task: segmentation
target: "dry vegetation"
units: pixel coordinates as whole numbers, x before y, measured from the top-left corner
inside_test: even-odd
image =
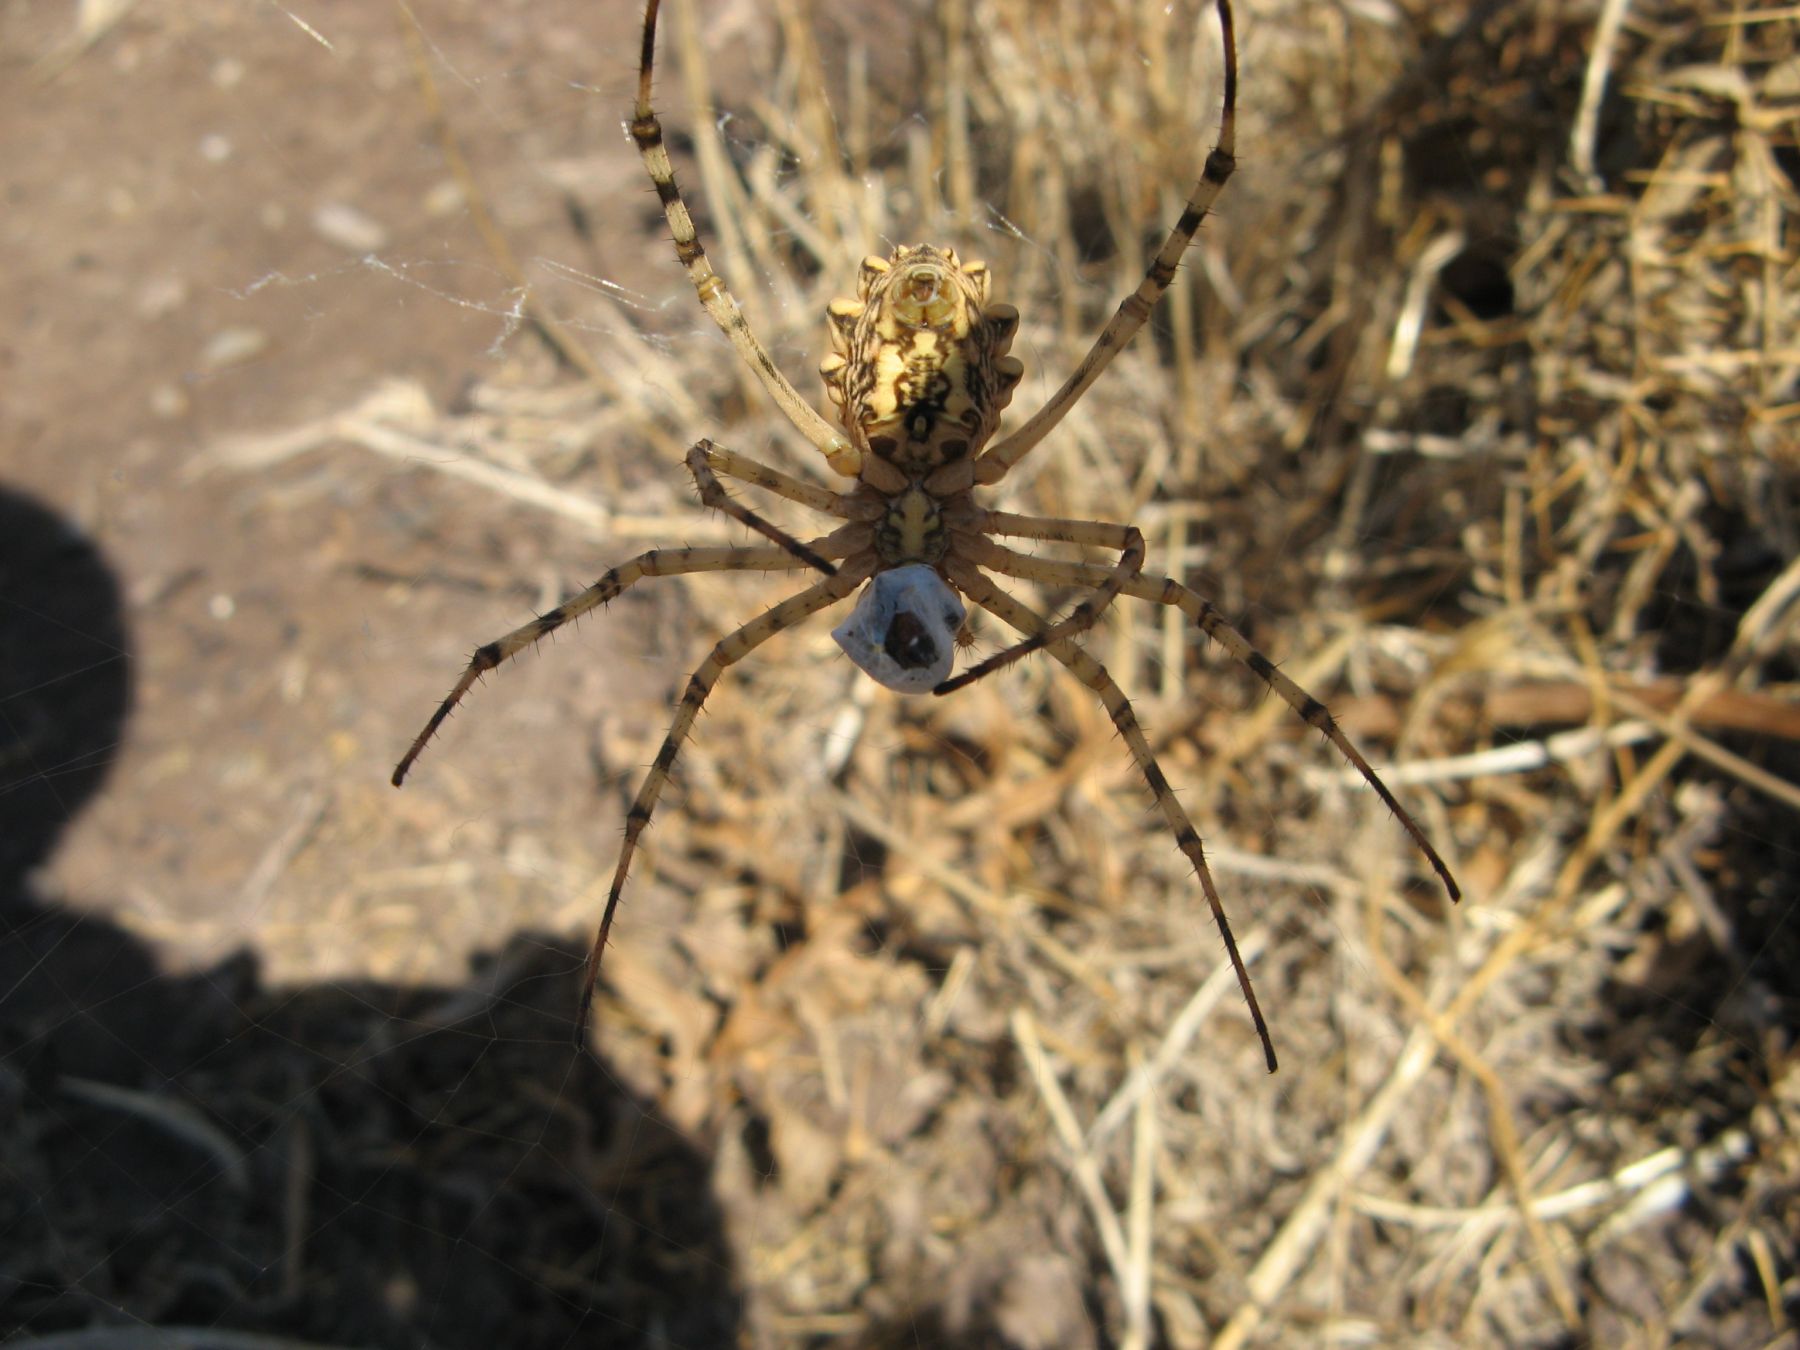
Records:
[[[1800,52],[1792,11],[1676,3],[1334,4],[1241,0],[1241,168],[1155,324],[1001,496],[1017,508],[1140,522],[1157,568],[1190,579],[1335,711],[1421,816],[1469,895],[1450,912],[1392,820],[1280,703],[1168,616],[1118,608],[1091,645],[1131,693],[1208,844],[1283,1060],[1269,1078],[1194,883],[1098,704],[1044,661],[937,702],[888,696],[837,659],[822,622],[734,670],[683,758],[616,929],[592,1040],[613,1071],[710,1159],[750,1344],[1788,1344],[1800,1300],[1800,1096],[1793,973],[1800,960],[1795,606],[1800,339],[1794,245]],[[716,262],[797,384],[813,390],[825,308],[865,253],[923,237],[986,259],[1024,317],[1022,410],[1061,377],[1175,214],[1216,122],[1217,27],[1162,6],[1008,1],[837,12],[823,31],[790,0],[764,67],[730,69],[675,5],[662,108]],[[593,534],[591,570],[645,545],[733,538],[692,506],[678,457],[702,433],[802,473],[818,467],[702,323],[675,265],[533,315],[508,368],[452,416],[391,391],[331,423],[335,439],[438,466]],[[705,642],[782,592],[776,581],[701,579],[586,623],[557,661],[659,614],[652,649],[672,691]],[[608,794],[554,922],[575,933],[598,914],[618,808],[664,725],[608,718],[594,752]],[[450,827],[503,809],[506,786],[439,745],[418,780],[448,865],[487,837]],[[645,195],[600,228],[661,230]],[[551,729],[520,760],[583,752]],[[506,675],[476,696],[463,720],[494,716]],[[715,138],[703,73],[733,113]],[[265,467],[314,439],[262,446]]]
[[[711,1151],[757,1338],[772,1342],[935,1325],[1023,1346],[1424,1338],[1762,1343],[1784,1329],[1795,1298],[1792,1014],[1793,770],[1794,425],[1800,355],[1790,230],[1800,65],[1792,20],[1739,7],[1702,22],[1690,5],[1337,7],[1245,4],[1243,169],[1160,320],[1007,495],[1042,512],[1140,521],[1166,569],[1195,578],[1391,764],[1471,892],[1448,914],[1397,829],[1246,673],[1222,667],[1168,616],[1121,615],[1094,645],[1139,702],[1205,831],[1274,1022],[1285,1070],[1267,1079],[1192,883],[1097,706],[1046,662],[943,703],[898,700],[858,682],[817,630],[758,657],[709,717],[628,910],[595,1036],[624,1077]],[[988,259],[1026,318],[1022,346],[1047,382],[1077,354],[1191,181],[1216,99],[1216,30],[1142,7],[994,3],[911,14],[896,50],[813,33],[789,5],[776,64],[720,142],[701,135],[687,174],[723,269],[805,388],[824,306],[860,255],[905,238],[949,239]],[[557,390],[503,389],[450,436],[523,454],[518,419],[541,417],[582,450],[634,428],[658,469],[622,471],[615,511],[676,515],[675,452],[702,432],[754,450],[795,445],[717,343],[663,345],[618,323],[591,411]],[[695,634],[747,617],[764,592],[725,581],[691,588]],[[703,35],[677,44],[690,102],[667,107],[671,126],[694,128]],[[662,727],[639,726],[607,746],[611,773],[646,762]],[[527,473],[554,482],[570,445],[546,440]],[[637,921],[655,910],[674,938],[652,944]]]

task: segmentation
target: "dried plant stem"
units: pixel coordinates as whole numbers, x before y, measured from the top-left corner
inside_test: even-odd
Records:
[[[1140,1272],[1134,1265],[1133,1253],[1105,1187],[1095,1155],[1085,1143],[1074,1112],[1047,1059],[1035,1021],[1028,1010],[1015,1008],[1010,1020],[1013,1035],[1066,1153],[1065,1160],[1087,1205],[1119,1290],[1127,1303],[1127,1324],[1121,1344],[1143,1350],[1148,1346],[1148,1268]]]
[[[1263,1250],[1246,1281],[1246,1299],[1214,1340],[1215,1350],[1241,1350],[1298,1273],[1325,1232],[1341,1194],[1361,1175],[1385,1140],[1394,1119],[1433,1063],[1438,1049],[1430,1030],[1416,1024],[1386,1081],[1355,1120],[1342,1132],[1342,1142],[1331,1159],[1314,1169],[1312,1181],[1271,1242]]]

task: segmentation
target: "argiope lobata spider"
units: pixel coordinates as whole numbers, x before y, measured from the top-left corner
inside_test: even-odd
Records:
[[[1045,650],[1098,695],[1142,772],[1179,847],[1195,868],[1273,1072],[1274,1047],[1205,858],[1201,838],[1162,772],[1126,697],[1104,667],[1076,641],[1120,594],[1178,608],[1330,740],[1378,794],[1457,900],[1457,883],[1425,835],[1318,701],[1275,668],[1199,594],[1174,580],[1144,576],[1145,540],[1133,525],[999,513],[979,506],[974,490],[995,484],[1053,430],[1146,320],[1232,170],[1237,70],[1230,0],[1216,0],[1225,57],[1220,134],[1189,200],[1136,290],[1128,295],[1079,365],[1043,407],[1008,437],[989,446],[1024,368],[1008,351],[1019,321],[1016,308],[990,302],[987,266],[931,245],[904,246],[862,262],[857,295],[828,307],[834,352],[819,367],[842,425],[830,425],[781,374],[708,261],[676,182],[651,97],[658,0],[647,0],[635,112],[630,127],[700,301],[794,426],[853,487],[843,494],[801,481],[702,439],[685,460],[705,505],[735,518],[771,542],[759,547],[650,549],[534,621],[481,647],[392,773],[397,787],[436,731],[478,678],[572,620],[610,601],[641,578],[708,571],[813,569],[824,578],[723,637],[691,676],[665,739],[628,812],[622,849],[584,975],[582,1023],[634,853],[705,700],[724,671],[776,634],[866,588],[834,637],[857,665],[881,683],[901,692],[947,694],[1036,650]],[[803,543],[730,497],[721,474],[846,522],[830,533]],[[1018,643],[952,678],[950,671],[966,612],[959,593],[1023,635]],[[1089,591],[1064,620],[1053,623],[997,586],[988,573]],[[1009,549],[995,538],[1068,543],[1117,551],[1111,565],[1043,559]]]

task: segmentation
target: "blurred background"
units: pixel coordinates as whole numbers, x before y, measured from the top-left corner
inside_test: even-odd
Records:
[[[1195,880],[1093,696],[1036,659],[942,701],[891,696],[839,658],[824,620],[773,641],[721,682],[658,810],[621,909],[584,1051],[573,1043],[579,968],[610,878],[626,805],[709,643],[795,588],[792,576],[650,580],[482,683],[396,794],[387,775],[471,652],[646,547],[742,540],[698,505],[680,458],[702,434],[797,475],[824,476],[698,307],[628,138],[641,16],[631,3],[9,3],[0,16],[0,1233],[0,1334],[43,1345],[728,1345],[1793,1345],[1800,1306],[1796,676],[1800,19],[1783,7],[1642,0],[1238,0],[1239,168],[1150,327],[996,497],[1008,509],[1139,522],[1154,571],[1186,580],[1337,715],[1446,855],[1467,897],[1453,909],[1374,795],[1256,679],[1169,615],[1122,601],[1087,643],[1129,693],[1202,836],[1283,1060],[1269,1077]],[[925,239],[985,260],[1022,318],[1016,425],[1070,370],[1177,216],[1219,125],[1219,28],[1210,6],[1030,0],[823,6],[797,0],[666,0],[657,105],[708,250],[781,366],[820,405],[826,310],[866,254]]]

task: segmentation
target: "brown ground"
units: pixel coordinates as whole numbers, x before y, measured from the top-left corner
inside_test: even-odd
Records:
[[[1796,26],[1790,17],[1716,24],[1643,0],[1615,40],[1587,178],[1569,155],[1596,19],[1573,5],[1354,7],[1244,4],[1243,169],[1181,283],[1203,319],[1175,307],[1019,478],[1017,507],[1142,520],[1159,570],[1183,571],[1391,764],[1529,746],[1577,728],[1624,727],[1544,769],[1488,761],[1406,792],[1469,892],[1449,912],[1397,831],[1252,681],[1153,616],[1120,614],[1093,646],[1135,697],[1208,840],[1285,1062],[1270,1080],[1229,987],[1190,1044],[1167,1039],[1218,959],[1197,893],[1097,706],[1038,664],[943,703],[901,703],[852,679],[818,624],[731,675],[682,760],[617,929],[590,1058],[568,1044],[575,974],[611,868],[623,806],[704,643],[784,589],[759,577],[646,586],[481,688],[398,795],[386,774],[469,650],[646,545],[736,538],[693,505],[678,456],[699,433],[810,470],[691,301],[620,123],[632,93],[635,5],[418,3],[433,74],[478,189],[542,305],[595,368],[571,370],[477,231],[386,6],[136,5],[72,42],[70,6],[14,0],[0,32],[0,882],[14,901],[0,939],[0,1336],[114,1328],[112,1345],[260,1330],[332,1345],[1281,1343],[1794,1344],[1796,1256],[1794,701]],[[928,6],[834,9],[817,30],[835,125],[781,4],[705,3],[701,38],[735,173],[680,162],[705,220],[735,185],[745,235],[714,250],[786,369],[810,392],[824,306],[864,251],[940,231],[988,260],[1026,315],[1027,409],[1143,262],[1136,234],[1171,216],[1214,123],[1213,39],[1069,6],[977,5],[965,75]],[[670,18],[659,89],[677,147],[695,131]],[[868,198],[820,147],[827,127],[883,191]],[[1168,1059],[1140,1110],[1115,1094],[1162,1047]],[[966,78],[973,131],[965,160],[948,112]]]

